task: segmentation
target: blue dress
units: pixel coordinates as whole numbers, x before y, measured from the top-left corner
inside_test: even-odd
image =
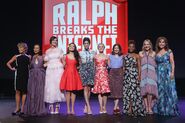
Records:
[[[170,63],[170,56],[171,50],[169,50],[162,56],[156,56],[157,69],[157,73],[158,93],[158,100],[155,106],[154,107],[154,112],[160,114],[160,115],[175,116],[179,115],[178,106],[177,107],[178,99],[176,90],[175,79],[171,79],[170,76],[172,67]]]

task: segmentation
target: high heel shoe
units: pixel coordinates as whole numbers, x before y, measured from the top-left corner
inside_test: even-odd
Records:
[[[18,115],[19,115],[19,114],[21,111],[21,109],[18,110],[13,112],[12,113],[13,116]]]

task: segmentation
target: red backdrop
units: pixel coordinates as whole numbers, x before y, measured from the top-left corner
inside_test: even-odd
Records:
[[[128,31],[128,7],[127,0],[101,0],[97,1],[89,0],[78,0],[74,1],[64,0],[43,0],[43,33],[42,37],[43,53],[50,46],[49,41],[50,37],[54,35],[58,37],[58,45],[65,53],[67,47],[70,42],[74,42],[76,44],[79,51],[82,50],[82,41],[83,37],[89,37],[91,40],[91,49],[96,50],[97,48],[97,44],[101,42],[105,44],[106,48],[105,53],[109,54],[112,50],[112,46],[116,43],[119,43],[122,47],[124,53],[128,52],[127,51]]]

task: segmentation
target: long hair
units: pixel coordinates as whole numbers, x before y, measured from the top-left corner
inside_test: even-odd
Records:
[[[67,54],[68,54],[72,51],[69,50],[69,46],[72,44],[74,44],[75,49],[74,49],[73,53],[74,51],[74,55],[76,62],[77,60],[77,66],[76,64],[77,68],[79,66],[79,62],[80,56],[78,51],[77,50],[75,43],[70,43],[67,50]]]
[[[119,51],[118,55],[120,56],[124,53],[122,53],[122,49],[120,45],[120,44],[117,43],[113,45],[112,51],[112,55],[115,55],[114,50],[117,45],[119,49]]]
[[[169,48],[168,41],[166,37],[160,36],[162,37],[158,37],[156,41],[156,44],[155,49],[157,54],[161,49],[159,46],[159,42],[162,40],[164,40],[165,44],[165,47],[164,47],[166,51],[170,49]]]
[[[150,44],[150,49],[149,54],[152,53],[153,53],[153,47],[152,43],[150,39],[145,39],[143,43],[142,49],[143,53],[145,51],[144,47],[144,43],[147,42]]]

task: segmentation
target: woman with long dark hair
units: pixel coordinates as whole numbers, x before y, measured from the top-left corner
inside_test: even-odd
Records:
[[[175,116],[179,115],[178,106],[177,107],[178,99],[176,89],[174,72],[175,72],[174,56],[172,51],[170,48],[169,50],[168,41],[166,37],[159,37],[156,42],[156,56],[157,70],[157,74],[158,92],[158,99],[157,103],[154,108],[154,112],[159,114],[162,115]]]
[[[83,89],[82,84],[82,82],[79,74],[77,68],[79,67],[79,63],[80,57],[75,44],[74,43],[70,43],[68,47],[67,53],[66,56],[64,56],[63,62],[65,66],[65,69],[63,75],[61,79],[60,85],[60,89],[63,91],[64,90],[66,91],[66,95],[67,109],[67,114],[71,114],[73,115],[75,114],[74,107],[76,96],[76,92]],[[71,103],[71,109],[70,106],[70,101]]]

